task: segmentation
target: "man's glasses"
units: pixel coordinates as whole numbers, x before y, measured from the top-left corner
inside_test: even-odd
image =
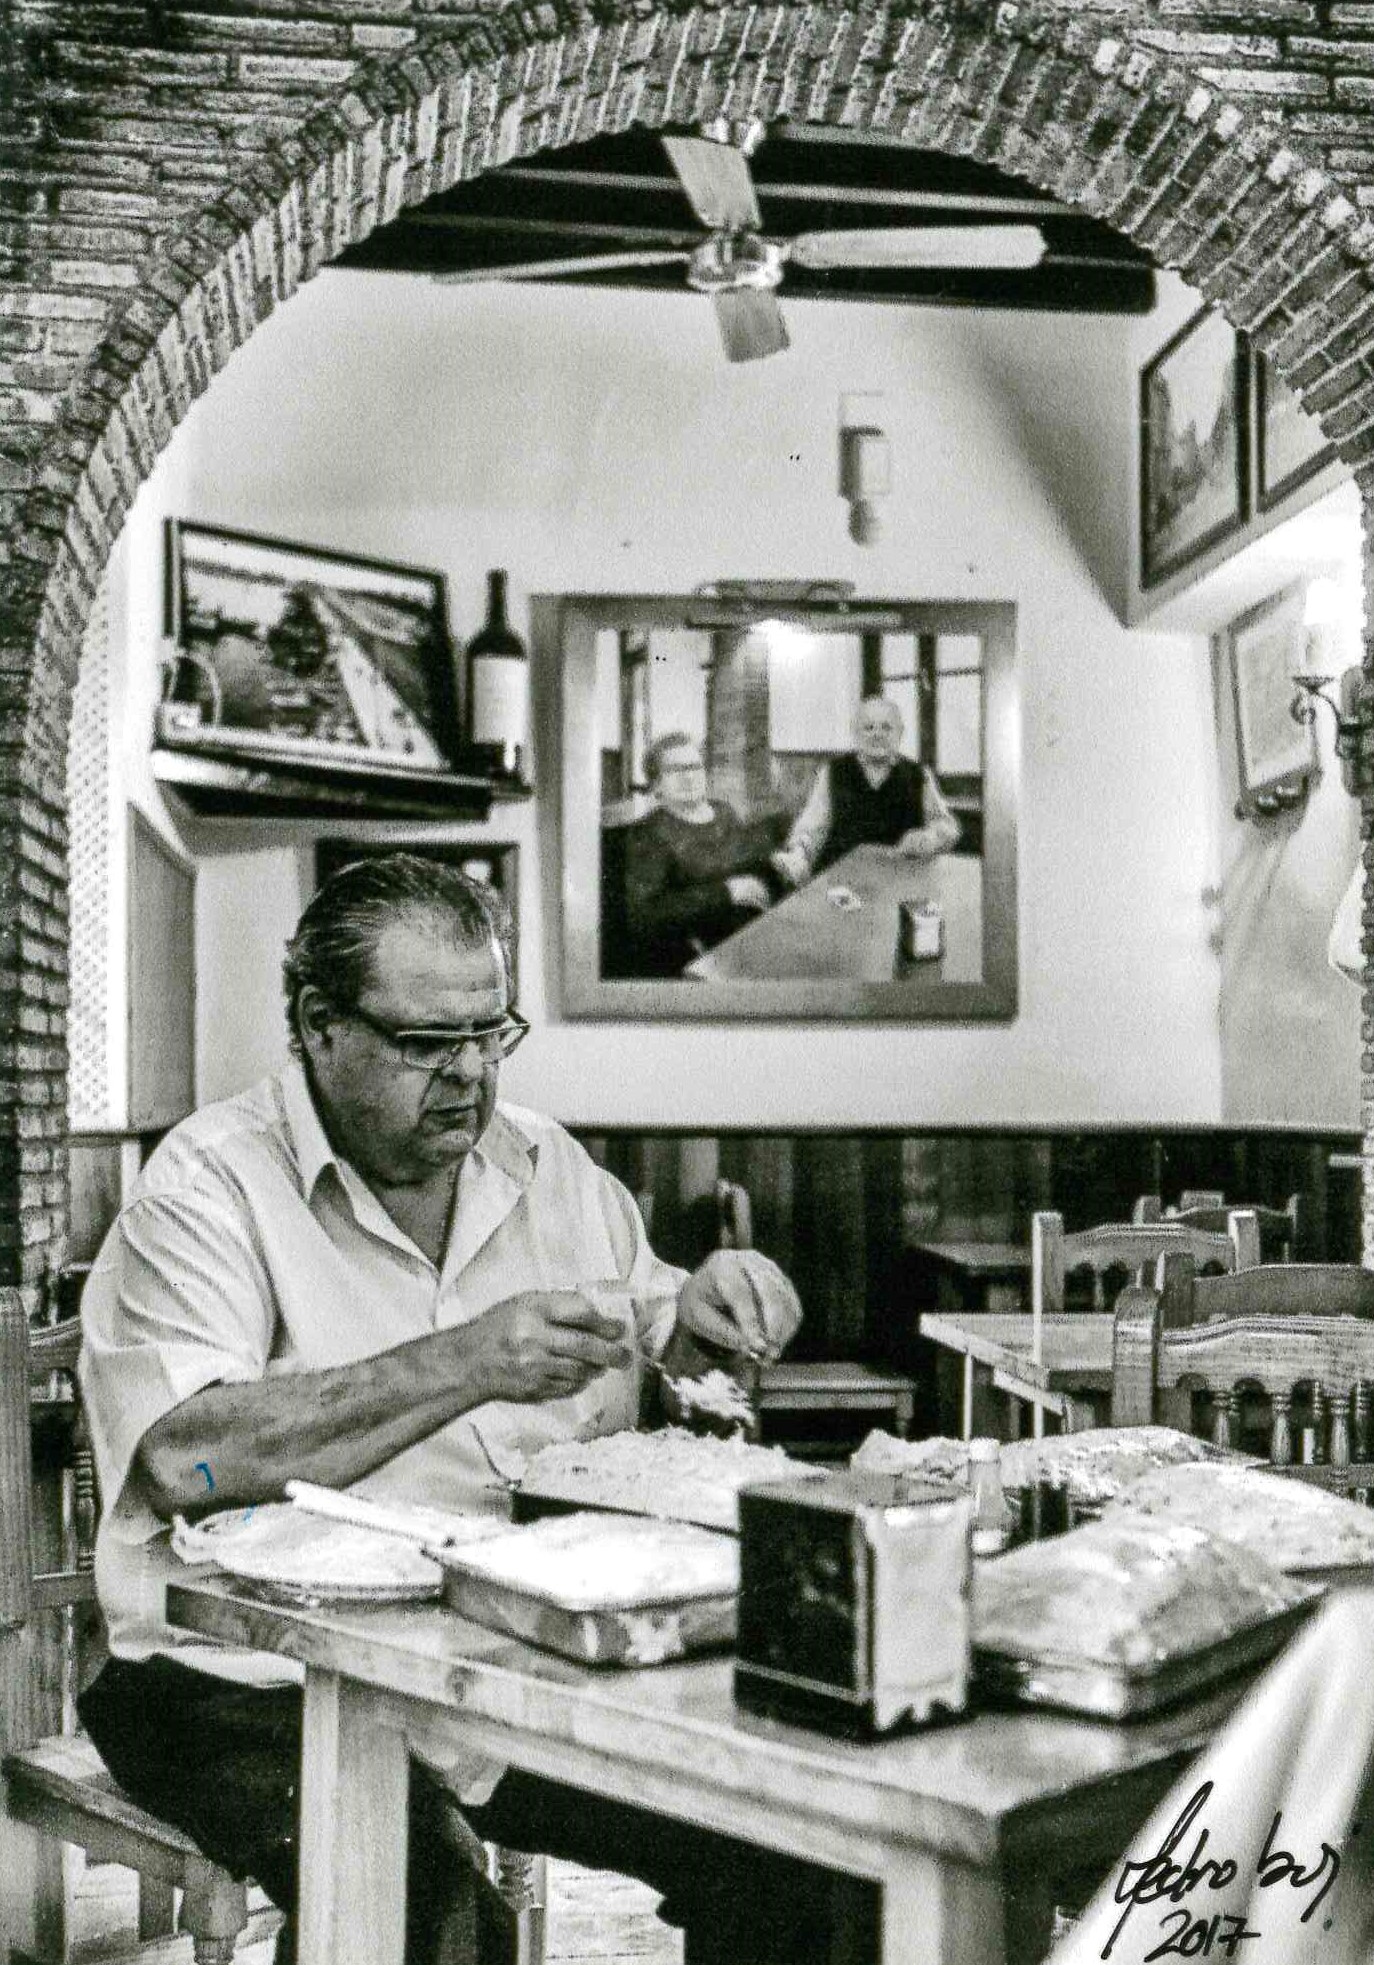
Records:
[[[389,1043],[409,1067],[433,1074],[452,1069],[468,1046],[476,1046],[483,1065],[491,1065],[511,1055],[530,1030],[528,1022],[512,1010],[495,1023],[467,1028],[399,1028],[375,1018],[356,1006],[339,1013],[360,1022]]]

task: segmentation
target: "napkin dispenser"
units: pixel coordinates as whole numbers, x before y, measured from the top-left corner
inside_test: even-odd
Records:
[[[971,1653],[971,1497],[946,1484],[851,1471],[751,1485],[739,1494],[741,1573],[734,1687],[737,1701],[749,1709],[848,1735],[870,1736],[931,1717],[937,1708],[956,1713],[966,1705]]]

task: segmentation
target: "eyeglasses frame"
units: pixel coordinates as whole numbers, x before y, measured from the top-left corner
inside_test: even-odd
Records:
[[[406,1067],[436,1076],[451,1069],[465,1047],[476,1043],[485,1063],[501,1062],[508,1058],[529,1033],[531,1026],[517,1011],[508,1008],[498,1022],[461,1031],[443,1027],[396,1027],[382,1021],[357,1006],[346,1007],[334,1005],[339,1015],[359,1022],[389,1043],[400,1055]],[[409,1040],[432,1043],[451,1038],[453,1046],[447,1055],[434,1064],[422,1063],[406,1053]],[[495,1058],[489,1058],[481,1050],[483,1039],[505,1038]]]

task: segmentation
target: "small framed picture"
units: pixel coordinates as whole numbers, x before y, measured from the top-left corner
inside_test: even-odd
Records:
[[[439,861],[489,885],[501,898],[508,924],[512,995],[518,998],[518,891],[519,847],[513,843],[482,840],[448,841],[396,839],[357,839],[328,836],[315,840],[315,888],[336,871],[360,860],[401,852]]]
[[[1321,472],[1336,456],[1335,447],[1328,442],[1315,418],[1303,410],[1298,397],[1280,377],[1269,358],[1258,350],[1255,355],[1257,490],[1259,509],[1267,512]]]
[[[191,522],[168,520],[166,632],[176,645],[158,718],[158,741],[165,746],[278,766],[420,775],[453,771],[460,743],[455,670],[443,577],[434,572]]]
[[[1306,663],[1305,590],[1300,585],[1271,596],[1237,617],[1225,631],[1226,653],[1232,684],[1239,769],[1238,817],[1268,816],[1300,801],[1320,771],[1313,726],[1296,721],[1291,713],[1295,695],[1294,674],[1303,670]]]
[[[1142,369],[1140,399],[1141,586],[1148,589],[1184,567],[1245,523],[1248,513],[1247,417],[1244,413],[1247,366],[1245,345],[1230,324],[1209,307],[1188,321]]]

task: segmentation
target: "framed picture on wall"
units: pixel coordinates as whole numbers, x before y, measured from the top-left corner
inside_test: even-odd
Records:
[[[1141,587],[1148,588],[1177,572],[1241,526],[1248,516],[1248,478],[1245,345],[1227,321],[1208,307],[1188,321],[1142,369],[1140,389],[1140,507]]]
[[[1305,590],[1298,585],[1271,596],[1237,617],[1225,630],[1226,657],[1231,679],[1238,757],[1239,792],[1236,815],[1247,818],[1266,817],[1299,802],[1320,771],[1314,727],[1295,720],[1291,712],[1295,694],[1293,675],[1306,667]]]
[[[1334,447],[1326,439],[1316,419],[1303,410],[1298,396],[1288,387],[1264,352],[1254,353],[1255,372],[1257,497],[1260,509],[1267,512],[1321,472],[1337,456]]]
[[[139,809],[128,807],[128,1127],[132,1132],[170,1128],[195,1108],[195,913],[196,871],[194,861],[182,854]]]
[[[315,886],[346,865],[399,851],[444,863],[490,886],[501,898],[508,921],[512,992],[518,999],[518,896],[519,846],[509,842],[359,839],[328,836],[315,840]]]
[[[764,592],[746,597],[584,596],[540,599],[534,612],[542,672],[559,692],[548,751],[561,755],[561,884],[553,917],[562,943],[562,1012],[570,1018],[952,1020],[1012,1017],[1017,1003],[1015,606],[1004,602],[821,602]],[[883,823],[856,825],[864,775],[856,749],[874,723],[888,754],[875,765]],[[933,821],[942,844],[932,848],[923,831]]]
[[[174,643],[158,723],[159,744],[277,765],[422,775],[453,770],[460,743],[456,679],[443,576],[435,572],[186,521],[170,520],[167,529],[166,631]]]

